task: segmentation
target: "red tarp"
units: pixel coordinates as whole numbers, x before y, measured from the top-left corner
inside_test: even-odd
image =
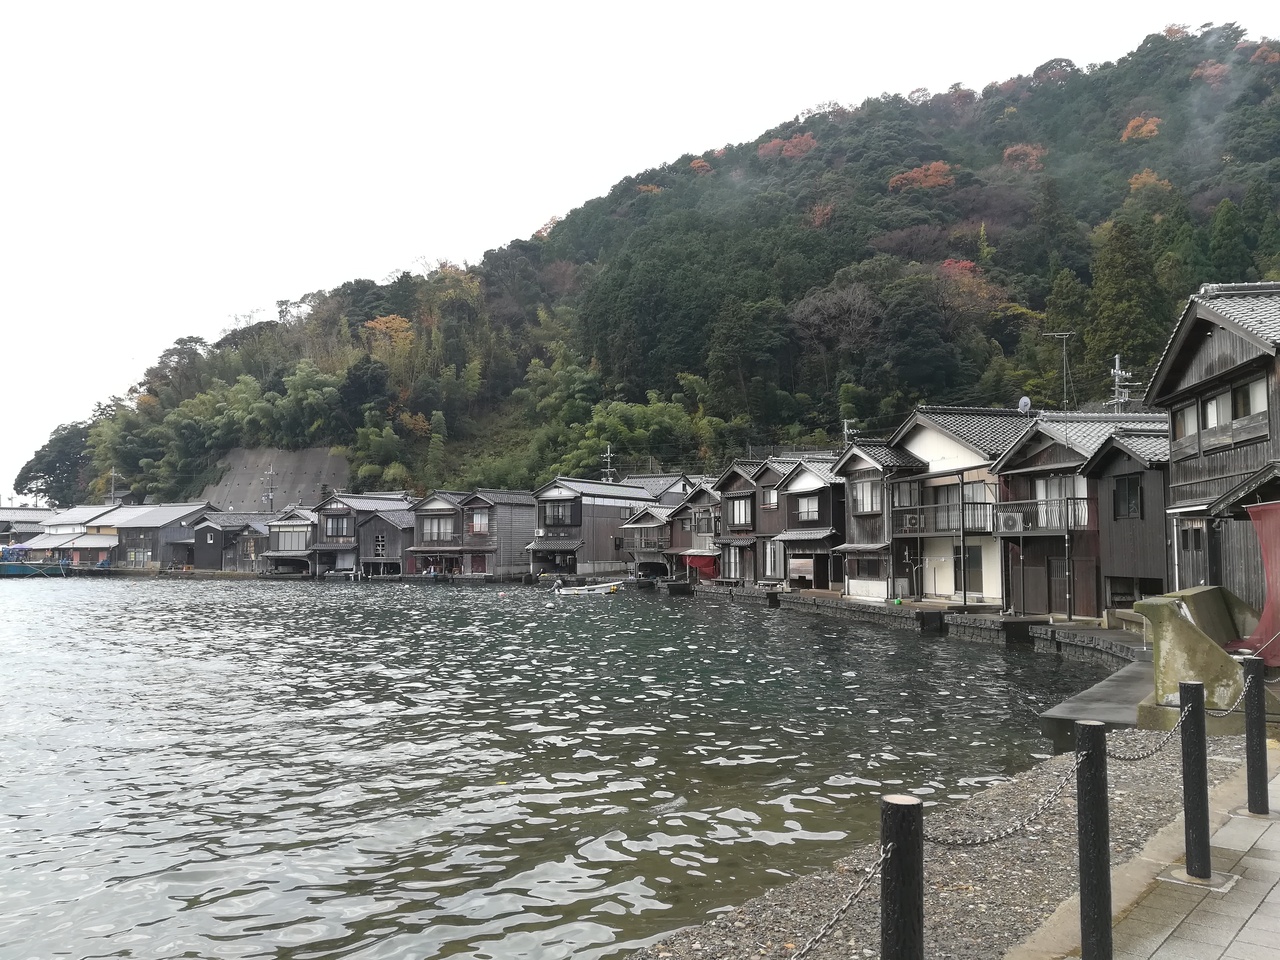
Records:
[[[708,579],[715,579],[718,575],[718,558],[713,556],[684,556],[683,559],[686,565],[698,571],[700,575]]]
[[[1271,667],[1280,666],[1280,639],[1276,639],[1280,632],[1280,502],[1246,506],[1250,515],[1260,544],[1266,583],[1266,598],[1258,627],[1250,637],[1238,645],[1251,649]]]

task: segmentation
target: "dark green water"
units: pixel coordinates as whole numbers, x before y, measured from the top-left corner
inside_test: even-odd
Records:
[[[593,958],[615,955],[828,863],[874,835],[878,794],[909,791],[944,805],[1031,764],[1048,746],[1036,733],[1035,713],[1102,677],[1102,669],[1045,656],[713,601],[646,594],[556,598],[536,588],[473,589],[420,585],[48,580],[0,583],[0,958],[250,958]]]

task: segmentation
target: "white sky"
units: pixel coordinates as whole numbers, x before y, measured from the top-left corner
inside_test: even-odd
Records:
[[[1238,22],[1254,38],[1280,36],[1280,6],[1270,0],[1133,4],[937,3],[612,3],[242,2],[166,3],[9,3],[0,10],[0,276],[4,389],[0,418],[0,502],[8,506],[14,476],[58,424],[89,418],[94,403],[122,393],[180,336],[219,337],[240,314],[274,317],[274,303],[361,277],[377,280],[439,258],[468,263],[604,192],[619,179],[690,153],[749,140],[816,104],[961,83],[976,90],[1062,56],[1082,67],[1119,58],[1169,23]]]

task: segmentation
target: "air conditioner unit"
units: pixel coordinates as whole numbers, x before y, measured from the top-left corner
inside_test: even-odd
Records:
[[[905,525],[908,529],[918,529],[921,525],[921,517],[916,514],[906,515],[904,519]]]
[[[1024,528],[1024,519],[1021,514],[1007,513],[1000,516],[1000,528],[1002,532],[1021,532]]]
[[[534,530],[534,536],[538,538],[543,538],[546,534],[546,530],[542,528],[538,528]]]

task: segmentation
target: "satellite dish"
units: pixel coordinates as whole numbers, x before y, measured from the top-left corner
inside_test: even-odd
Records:
[[[1029,397],[1024,396],[1019,399],[1018,408],[1019,412],[1026,414],[1030,412],[1031,406],[1031,401]]]

